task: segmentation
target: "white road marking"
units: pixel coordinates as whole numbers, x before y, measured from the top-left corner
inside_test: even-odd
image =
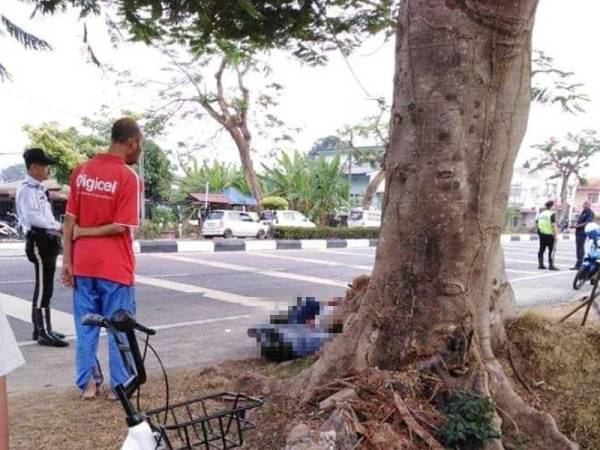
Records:
[[[505,271],[508,272],[526,274],[531,274],[529,275],[537,274],[537,272],[520,270],[512,269],[505,268]]]
[[[535,279],[549,277],[553,277],[567,274],[574,275],[574,271],[558,271],[556,272],[549,273],[533,276],[532,276],[516,278],[509,280],[512,283],[520,281],[530,280]]]
[[[21,298],[6,294],[0,292],[0,300],[2,303],[4,311],[6,315],[31,324],[31,318],[32,302],[21,299]],[[51,309],[53,328],[68,335],[72,335],[75,334],[73,315],[55,309]]]
[[[180,277],[186,277],[194,275],[193,273],[169,273],[165,274],[148,274],[143,276],[145,276],[155,278],[159,278]],[[138,274],[136,274],[137,278]]]
[[[200,286],[176,282],[167,280],[136,275],[134,282],[160,288],[186,293],[195,293],[202,294],[209,298],[226,302],[240,304],[246,306],[268,309],[273,309],[276,303],[267,301],[263,299],[253,297],[249,297],[237,294],[207,288]]]
[[[324,251],[324,253],[330,253],[342,255],[362,256],[367,257],[373,258],[376,256],[373,254],[366,254],[356,253],[337,251]],[[505,257],[505,262],[515,262],[522,263],[537,264],[537,260],[533,259],[529,260],[508,258]],[[537,272],[529,271],[524,271],[513,269],[506,269],[507,272],[511,272],[529,274],[534,274]],[[565,259],[563,258],[556,258],[559,259]]]
[[[513,255],[518,257],[523,256],[531,256],[533,261],[537,262],[537,250],[534,255],[534,253],[521,253],[510,251],[504,251],[505,259],[507,254],[508,255]],[[574,256],[570,257],[564,256],[555,256],[555,258],[553,259],[560,260],[565,260],[574,261],[575,257]]]
[[[183,322],[172,324],[156,325],[158,326],[151,325],[147,327],[156,330],[164,330],[185,327],[201,325],[220,322],[225,321],[231,321],[244,319],[248,319],[251,317],[248,315],[239,315],[237,316],[230,316],[210,319],[206,319],[194,321]],[[26,341],[18,344],[21,347],[30,346],[38,343],[35,341]],[[75,341],[76,340],[76,336],[68,336],[64,340]],[[106,332],[102,331],[100,336],[106,336]],[[232,330],[228,329],[224,332],[229,332]]]
[[[320,259],[304,258],[291,256],[287,256],[276,254],[268,254],[262,253],[254,252],[249,254],[253,256],[259,256],[268,258],[272,258],[281,259],[300,262],[305,262],[314,264],[318,264],[330,266],[345,267],[354,268],[362,270],[366,270],[371,271],[373,267],[364,265],[354,265],[337,262],[321,260]]]
[[[360,256],[374,258],[376,254],[372,253],[362,253],[352,252],[338,251],[326,250],[322,250],[323,253],[327,253],[341,255]]]
[[[300,281],[317,284],[347,288],[347,282],[345,282],[329,279],[309,276],[283,272],[278,272],[271,270],[264,270],[254,267],[244,266],[222,262],[201,260],[193,258],[178,256],[167,254],[154,254],[153,257],[158,258],[207,266],[220,268],[233,271],[246,272],[278,278]]]

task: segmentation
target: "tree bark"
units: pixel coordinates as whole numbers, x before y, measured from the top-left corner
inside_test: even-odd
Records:
[[[372,202],[373,197],[377,191],[381,183],[385,177],[385,170],[380,170],[369,183],[366,190],[363,201],[363,210],[370,209]]]
[[[253,166],[251,155],[251,141],[249,131],[245,137],[239,131],[234,128],[226,128],[231,135],[238,149],[241,163],[245,178],[251,193],[257,202],[257,207],[260,211],[260,202],[263,196],[261,186]]]
[[[262,198],[262,190],[251,159],[251,147],[252,135],[249,130],[247,118],[247,114],[250,101],[250,92],[246,87],[243,79],[249,67],[242,69],[237,65],[233,65],[237,76],[238,85],[242,98],[241,105],[231,105],[225,97],[222,77],[228,63],[227,57],[224,56],[215,75],[217,90],[216,101],[219,111],[213,107],[210,100],[203,95],[200,89],[188,72],[182,69],[190,81],[195,84],[199,94],[200,103],[213,119],[223,126],[231,136],[238,150],[245,178],[251,193],[257,202],[257,211],[261,211],[260,202]]]
[[[326,346],[323,356],[305,376],[304,400],[329,378],[370,367],[395,370],[410,367],[442,366],[450,379],[465,371],[463,386],[494,397],[502,408],[519,416],[521,432],[528,433],[534,448],[562,449],[577,448],[559,433],[551,417],[532,410],[515,393],[494,354],[493,343],[504,332],[501,323],[489,311],[499,311],[500,305],[491,305],[495,296],[506,302],[506,291],[494,294],[494,290],[502,280],[499,266],[501,222],[508,197],[513,164],[527,125],[530,94],[530,41],[537,0],[406,0],[401,3],[397,25],[396,66],[389,147],[385,159],[386,186],[383,204],[383,218],[374,267],[367,291],[358,310],[345,321],[343,334]],[[494,448],[503,448],[497,441]]]

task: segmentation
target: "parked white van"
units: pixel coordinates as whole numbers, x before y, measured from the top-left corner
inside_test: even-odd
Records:
[[[300,212],[292,210],[277,210],[275,211],[271,211],[263,213],[263,220],[260,222],[267,225],[307,228],[313,228],[317,226]]]
[[[238,237],[255,237],[259,239],[267,238],[268,228],[266,225],[256,222],[247,212],[231,210],[213,210],[206,219],[202,227],[202,236],[209,237],[221,236],[225,238]]]
[[[381,227],[381,217],[382,213],[381,210],[372,210],[370,209],[365,211],[361,208],[353,208],[350,212],[348,219],[348,227]]]

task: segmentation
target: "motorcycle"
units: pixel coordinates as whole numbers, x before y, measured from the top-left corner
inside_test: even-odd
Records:
[[[598,240],[600,237],[600,225],[595,223],[591,223],[585,226],[585,234],[590,243],[587,251],[581,266],[577,272],[573,281],[573,288],[577,290],[583,286],[588,279],[590,282],[600,267],[600,247]]]
[[[0,239],[15,239],[19,238],[19,233],[15,228],[11,227],[8,223],[0,221]]]

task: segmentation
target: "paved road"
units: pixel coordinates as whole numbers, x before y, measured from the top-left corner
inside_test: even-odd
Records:
[[[161,329],[154,342],[168,368],[217,363],[225,359],[246,357],[258,354],[255,346],[245,334],[247,327],[265,317],[269,310],[289,304],[297,296],[313,295],[319,297],[344,294],[346,284],[356,275],[371,272],[375,250],[365,249],[298,250],[203,254],[139,254],[136,293],[139,322]],[[9,379],[9,389],[15,392],[72,385],[73,345],[66,349],[43,348],[32,342],[29,303],[33,286],[31,265],[24,257],[0,258],[0,298],[27,361],[26,365],[13,373]],[[573,298],[574,292],[570,286],[574,272],[567,270],[573,263],[574,246],[572,241],[562,241],[556,256],[560,272],[537,271],[536,242],[516,242],[504,245],[508,276],[516,290],[519,306],[557,303]],[[57,329],[73,334],[71,291],[57,284],[52,305]],[[151,369],[157,364],[150,362]]]

